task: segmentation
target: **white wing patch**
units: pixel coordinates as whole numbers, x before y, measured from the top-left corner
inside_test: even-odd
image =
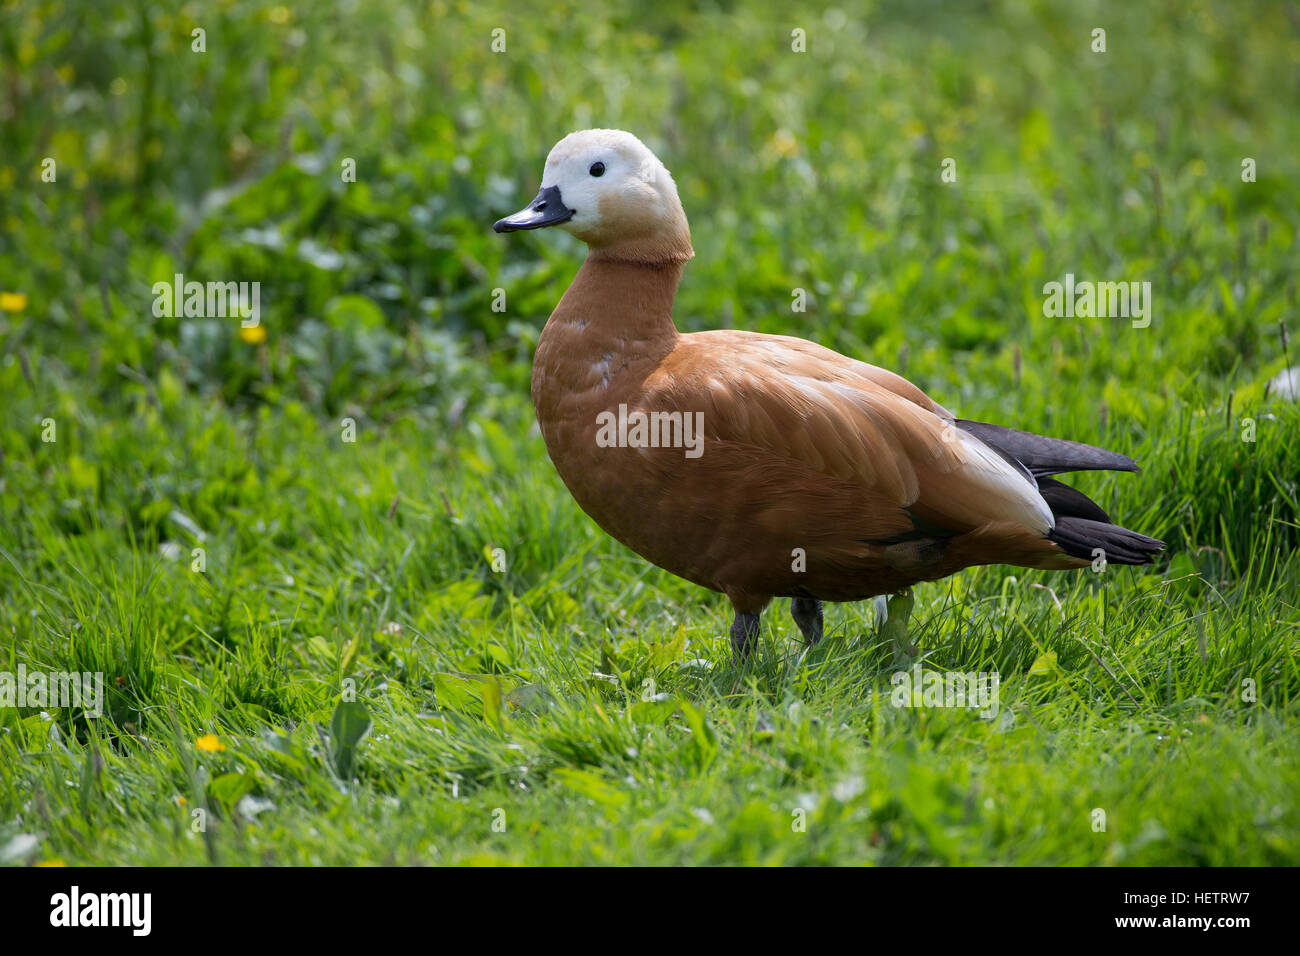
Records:
[[[994,451],[969,433],[956,429],[962,449],[962,455],[970,472],[967,476],[972,483],[987,490],[988,496],[982,503],[989,516],[1013,522],[1032,530],[1044,533],[1054,528],[1054,518],[1047,503],[1033,486]]]

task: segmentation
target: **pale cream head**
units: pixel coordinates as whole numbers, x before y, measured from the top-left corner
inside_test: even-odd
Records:
[[[527,209],[496,224],[497,232],[557,225],[587,243],[596,257],[652,262],[686,260],[692,256],[688,224],[672,176],[655,155],[634,135],[620,130],[594,129],[571,133],[556,144],[546,159],[539,195]]]

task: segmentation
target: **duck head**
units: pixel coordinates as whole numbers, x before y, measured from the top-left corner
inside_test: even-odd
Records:
[[[692,257],[689,229],[672,176],[654,154],[634,135],[620,130],[593,129],[571,133],[554,146],[546,160],[538,196],[520,212],[497,221],[493,227],[497,233],[557,226],[587,243],[594,257],[648,262],[683,261]]]

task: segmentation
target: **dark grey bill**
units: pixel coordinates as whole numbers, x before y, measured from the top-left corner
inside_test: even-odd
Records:
[[[559,188],[555,186],[542,188],[535,199],[526,208],[515,214],[497,221],[493,228],[498,233],[539,228],[553,225],[567,221],[574,215],[574,211],[566,207],[561,199]]]

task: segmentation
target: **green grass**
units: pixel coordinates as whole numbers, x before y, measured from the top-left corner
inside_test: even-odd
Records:
[[[461,3],[367,4],[365,15],[232,2],[176,14],[114,3],[6,9],[0,174],[0,290],[28,298],[0,319],[0,668],[103,671],[106,714],[0,707],[0,861],[82,864],[465,863],[1293,864],[1300,855],[1300,487],[1300,410],[1263,387],[1287,362],[1279,326],[1296,331],[1300,31],[1279,8],[1210,3],[1129,6],[876,4],[847,18],[760,4],[675,16],[660,4],[558,5],[547,17]],[[867,603],[829,608],[826,641],[805,655],[783,600],[769,610],[757,659],[732,665],[726,600],[660,572],[606,537],[572,503],[546,457],[526,396],[531,346],[583,253],[566,235],[492,236],[489,223],[529,199],[552,141],[580,125],[619,125],[643,136],[676,174],[698,250],[677,303],[683,329],[731,326],[797,334],[903,372],[960,415],[1103,444],[1138,458],[1142,474],[1082,476],[1078,484],[1124,524],[1170,543],[1156,567],[1062,574],[985,567],[917,588],[909,636],[933,671],[998,671],[1001,713],[892,706],[893,651]],[[244,343],[234,321],[154,318],[149,286],[178,272],[200,279],[261,280],[266,343]],[[1064,275],[1154,283],[1155,321],[1043,318],[1041,286]],[[193,25],[208,27],[208,54],[188,52]],[[59,158],[58,184],[39,182],[43,156]],[[791,28],[808,30],[809,53],[788,53]],[[339,182],[339,158],[357,158],[358,183]],[[1107,54],[1087,49],[1095,25],[1108,28]],[[509,54],[489,51],[495,26],[507,28]],[[793,288],[809,290],[809,312],[790,313]],[[1241,157],[1258,160],[1258,182],[1240,181]],[[938,180],[946,156],[957,158],[958,183]],[[507,289],[508,311],[492,312],[493,288]]]

